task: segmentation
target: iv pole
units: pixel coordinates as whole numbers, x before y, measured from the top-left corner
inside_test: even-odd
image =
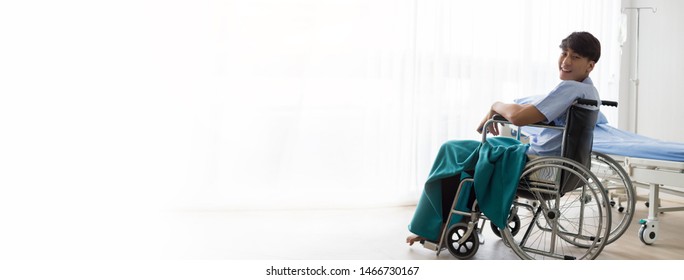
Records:
[[[652,11],[652,13],[656,13],[657,8],[649,7],[626,7],[622,9],[623,14],[627,10],[636,10],[636,33],[635,56],[634,77],[629,80],[634,84],[635,88],[634,101],[632,107],[635,109],[633,110],[634,116],[634,133],[637,133],[638,123],[638,110],[639,86],[639,42],[640,24],[640,20],[639,18],[641,10],[645,10],[647,9]]]

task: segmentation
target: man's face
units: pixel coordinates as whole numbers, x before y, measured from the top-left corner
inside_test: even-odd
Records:
[[[572,49],[568,48],[568,49],[562,51],[558,61],[559,69],[559,75],[561,80],[573,80],[581,82],[589,76],[589,74],[593,69],[595,62],[589,60],[589,59],[574,52]]]

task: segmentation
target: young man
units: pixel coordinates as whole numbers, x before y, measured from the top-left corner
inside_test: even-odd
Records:
[[[515,125],[520,126],[541,122],[548,123],[552,122],[558,126],[564,126],[567,110],[577,98],[600,100],[599,95],[589,76],[599,59],[601,53],[600,42],[591,34],[587,32],[574,32],[560,42],[561,53],[558,62],[558,70],[561,81],[558,86],[545,96],[539,96],[521,104],[494,102],[476,130],[482,134],[484,124],[496,114],[501,115]],[[458,160],[445,161],[444,158],[459,158],[458,155],[452,155],[456,151],[467,153],[470,149],[474,150],[477,145],[469,140],[464,141],[449,141],[443,145],[431,172],[411,223],[408,229],[415,234],[407,237],[406,242],[410,244],[427,239],[438,243],[440,231],[446,222],[461,175],[461,169],[446,168],[455,171],[443,172],[447,162],[466,162],[470,157],[463,161],[464,154]],[[542,129],[537,133],[529,134],[530,144],[526,154],[545,155],[559,155],[562,142],[562,132],[552,129]],[[487,130],[494,135],[499,135],[498,125],[490,125]],[[441,193],[434,190],[436,186],[441,188]],[[442,225],[437,224],[441,220]]]

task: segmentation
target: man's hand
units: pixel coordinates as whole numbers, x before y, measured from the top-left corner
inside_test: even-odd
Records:
[[[477,128],[478,133],[482,133],[484,124],[496,114],[500,115],[514,125],[518,126],[522,126],[543,121],[547,118],[534,106],[530,104],[525,104],[523,105],[511,103],[494,102],[490,108],[490,110]],[[497,123],[490,125],[486,130],[494,135],[499,135],[499,128]]]
[[[484,126],[486,122],[490,120],[495,114],[497,114],[494,110],[490,110],[486,115],[477,128],[477,132],[479,133],[483,133]],[[498,123],[492,123],[487,127],[487,131],[491,133],[493,135],[499,135],[499,128]]]

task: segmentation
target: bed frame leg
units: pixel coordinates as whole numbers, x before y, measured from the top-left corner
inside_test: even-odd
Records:
[[[649,200],[649,205],[648,209],[649,209],[648,219],[651,220],[657,220],[657,216],[659,211],[660,206],[659,203],[659,186],[660,185],[651,183],[650,185]]]
[[[644,244],[649,245],[654,243],[658,236],[659,222],[657,216],[660,207],[659,202],[659,184],[650,184],[649,203],[649,211],[648,218],[640,220],[641,226],[638,233],[640,239]]]

